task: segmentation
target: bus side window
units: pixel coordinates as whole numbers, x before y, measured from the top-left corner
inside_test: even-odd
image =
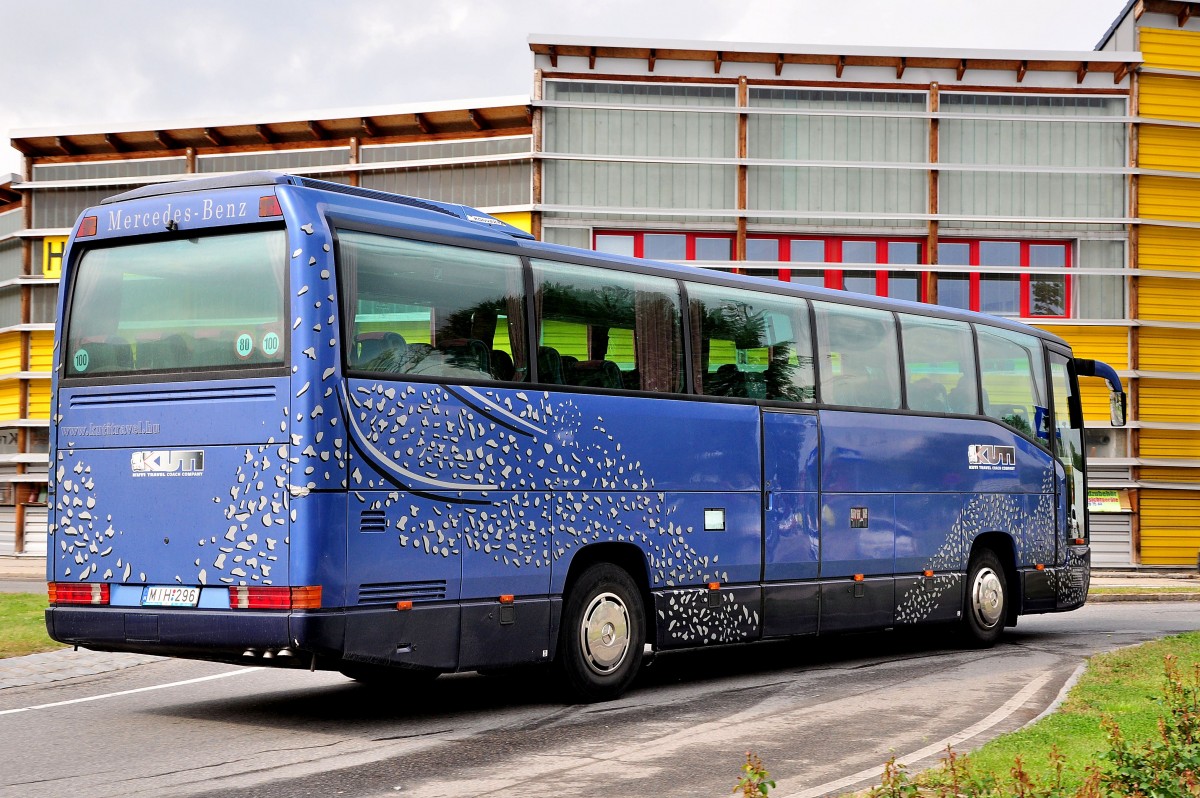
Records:
[[[898,341],[894,314],[886,311],[825,302],[814,302],[820,370],[821,397],[824,403],[829,404],[890,409],[901,408]]]
[[[758,294],[745,290],[689,283],[693,365],[696,380],[695,391],[704,395],[770,399],[797,402],[812,402],[815,398],[814,366],[808,306],[804,301]]]
[[[908,408],[920,411],[977,414],[979,409],[973,338],[970,326],[964,322],[905,314],[900,314]]]
[[[1036,440],[1042,446],[1049,448],[1048,413],[1046,403],[1045,369],[1040,342],[1032,336],[977,324],[984,415],[993,417]]]
[[[639,275],[595,267],[540,260],[532,260],[538,316],[535,323],[540,382],[598,388],[638,390],[660,393],[673,393],[683,391],[683,361],[680,304],[676,281],[658,277]]]
[[[431,379],[485,381],[521,381],[527,375],[523,280],[520,258],[510,255],[345,230],[338,233],[337,259],[345,292],[343,314],[354,334],[348,336],[347,364],[351,369],[393,375],[408,374]]]

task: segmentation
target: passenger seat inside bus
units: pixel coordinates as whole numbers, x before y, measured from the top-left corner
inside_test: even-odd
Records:
[[[541,383],[564,384],[563,371],[561,357],[558,351],[551,347],[541,346],[538,350],[538,378]]]
[[[445,364],[456,368],[477,371],[487,375],[491,375],[490,352],[482,340],[459,338],[439,340],[437,349],[444,357]]]
[[[357,353],[352,365],[368,370],[379,371],[400,372],[407,355],[408,346],[404,338],[399,333],[374,331],[359,334],[355,337]]]
[[[615,362],[608,360],[588,360],[576,363],[571,370],[571,383],[578,386],[618,389],[623,388],[620,369]]]
[[[128,370],[133,368],[133,357],[132,348],[127,340],[118,336],[109,336],[84,339],[80,343],[80,348],[86,351],[88,355],[87,372],[118,370]]]
[[[512,358],[506,351],[494,348],[491,352],[491,358],[492,374],[497,380],[504,381],[513,381],[515,376],[516,369]]]
[[[190,353],[186,341],[179,333],[166,336],[157,336],[136,339],[136,361],[139,369],[177,369],[191,365]]]

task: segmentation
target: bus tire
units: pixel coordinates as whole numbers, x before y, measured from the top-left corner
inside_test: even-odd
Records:
[[[556,663],[565,687],[572,696],[587,702],[612,700],[623,694],[638,673],[642,661],[646,627],[642,595],[627,571],[609,563],[598,563],[587,568],[571,588],[564,605]]]
[[[980,647],[989,647],[996,642],[1003,630],[1008,611],[1009,593],[1005,572],[999,558],[991,549],[982,548],[973,555],[970,562],[964,599],[964,626],[971,644]]]

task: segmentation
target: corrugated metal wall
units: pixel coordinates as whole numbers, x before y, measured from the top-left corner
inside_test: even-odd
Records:
[[[1150,426],[1138,431],[1138,455],[1145,460],[1169,461],[1140,467],[1135,475],[1143,487],[1139,492],[1140,559],[1144,565],[1195,565],[1200,542],[1200,493],[1185,486],[1200,484],[1200,382],[1191,376],[1200,372],[1196,353],[1200,347],[1200,330],[1194,329],[1200,297],[1200,274],[1200,231],[1156,222],[1200,223],[1200,128],[1172,123],[1200,123],[1200,33],[1180,29],[1139,28],[1139,45],[1144,57],[1143,73],[1139,76],[1139,110],[1143,120],[1138,127],[1139,167],[1183,174],[1173,175],[1142,175],[1138,181],[1138,214],[1144,221],[1140,227],[1138,261],[1140,269],[1180,273],[1180,277],[1140,276],[1136,279],[1138,318],[1155,324],[1139,329],[1137,363],[1140,373],[1154,372],[1157,376],[1140,378],[1137,392],[1138,420]],[[1152,70],[1170,70],[1178,74],[1153,74]]]

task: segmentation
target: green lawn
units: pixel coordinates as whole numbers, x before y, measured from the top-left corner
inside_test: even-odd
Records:
[[[45,627],[44,612],[47,605],[46,595],[38,593],[0,593],[0,657],[10,657],[51,650],[63,646],[48,637]]]
[[[1083,782],[1085,769],[1111,747],[1101,721],[1106,718],[1115,720],[1131,747],[1158,738],[1159,720],[1164,710],[1165,656],[1177,657],[1177,672],[1185,684],[1194,685],[1200,676],[1200,632],[1192,632],[1092,657],[1087,669],[1058,711],[1026,729],[995,739],[972,754],[957,757],[956,765],[966,767],[973,784],[991,782],[999,788],[995,793],[960,788],[959,795],[1031,795],[1037,791],[1023,791],[1015,785],[1012,773],[1018,755],[1024,770],[1043,786],[1053,781],[1052,749],[1056,749],[1063,758],[1063,792],[1053,794],[1071,794]],[[927,786],[931,795],[944,794],[945,772],[935,769],[910,778]]]

